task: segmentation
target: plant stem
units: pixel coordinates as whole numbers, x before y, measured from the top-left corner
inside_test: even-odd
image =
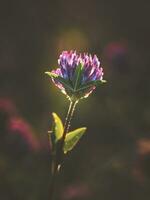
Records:
[[[65,139],[67,133],[68,133],[70,126],[71,120],[73,116],[75,109],[77,103],[78,103],[77,99],[76,101],[70,101],[70,103],[68,111],[65,122],[64,129],[63,138],[62,136],[63,144]]]
[[[55,188],[55,184],[56,180],[57,170],[53,172],[52,175],[51,179],[50,192],[50,200],[53,200],[54,198]],[[53,162],[53,161],[52,160],[52,162]]]
[[[70,103],[66,118],[65,122],[63,135],[58,146],[58,148],[56,152],[56,156],[55,154],[52,160],[52,175],[51,179],[50,194],[50,200],[53,200],[54,199],[55,185],[57,173],[59,169],[60,164],[61,165],[63,158],[63,148],[66,135],[68,132],[70,127],[70,123],[74,113],[77,102],[78,103],[77,99],[76,101],[70,101]]]

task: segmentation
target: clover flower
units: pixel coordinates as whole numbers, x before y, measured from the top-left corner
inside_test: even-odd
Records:
[[[78,99],[84,98],[89,96],[95,88],[96,88],[97,84],[106,82],[103,78],[104,72],[103,74],[103,69],[100,65],[100,62],[95,54],[93,57],[91,55],[86,53],[82,54],[77,54],[76,51],[63,51],[58,60],[58,62],[59,68],[50,72],[46,72],[52,79],[52,80],[57,87],[65,94],[69,97],[69,99],[75,98]]]

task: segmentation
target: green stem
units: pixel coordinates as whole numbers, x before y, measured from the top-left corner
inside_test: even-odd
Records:
[[[71,120],[73,116],[75,109],[77,103],[78,103],[77,99],[76,101],[70,101],[70,103],[66,118],[64,128],[64,132],[62,138],[59,143],[58,148],[56,152],[56,156],[55,154],[52,160],[52,175],[51,179],[50,194],[50,200],[53,200],[54,199],[55,185],[57,173],[59,169],[60,164],[61,165],[63,158],[63,148],[65,140],[66,134],[68,133],[70,126]]]
[[[68,133],[70,126],[71,121],[75,110],[76,104],[78,103],[77,99],[76,101],[70,101],[70,103],[68,111],[65,122],[64,129],[63,138],[62,136],[63,144],[65,139],[67,133]]]
[[[65,122],[63,135],[61,141],[60,139],[60,144],[59,142],[58,147],[56,155],[57,166],[60,166],[63,160],[64,154],[63,149],[66,136],[67,132],[68,133],[70,126],[71,120],[73,116],[75,110],[76,104],[79,102],[77,101],[70,101],[70,103],[66,118]]]
[[[55,188],[55,184],[56,180],[57,170],[55,170],[52,175],[51,179],[50,192],[50,200],[53,200],[54,198]]]

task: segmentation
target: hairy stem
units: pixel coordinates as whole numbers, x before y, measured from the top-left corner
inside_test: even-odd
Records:
[[[59,170],[59,168],[63,160],[63,156],[64,156],[63,152],[63,148],[65,140],[66,134],[68,133],[70,126],[71,120],[73,116],[75,109],[77,103],[78,103],[77,99],[76,101],[70,101],[70,103],[66,118],[65,122],[63,135],[61,141],[60,139],[60,144],[59,142],[58,147],[56,153],[53,157],[52,162],[52,175],[51,179],[50,194],[50,200],[53,200],[54,199],[55,187],[57,173]]]
[[[68,111],[65,122],[64,129],[63,138],[62,136],[63,144],[65,139],[67,133],[68,133],[70,126],[71,120],[73,116],[75,110],[76,104],[79,102],[77,101],[70,101],[70,103]]]

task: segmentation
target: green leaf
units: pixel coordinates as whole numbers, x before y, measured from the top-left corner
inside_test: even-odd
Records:
[[[88,82],[87,83],[82,85],[77,91],[77,92],[88,89],[94,86],[98,86],[98,85],[108,82],[105,80],[97,80]]]
[[[46,74],[52,78],[54,78],[58,77],[58,75],[54,73],[50,72],[45,72],[45,74]]]
[[[73,91],[73,89],[69,82],[69,80],[67,80],[60,76],[54,73],[50,72],[45,72],[45,74],[46,74],[52,78],[53,79],[61,83],[65,89],[67,89]]]
[[[81,82],[83,70],[83,67],[81,63],[79,63],[79,64],[76,68],[73,80],[74,90],[76,90],[80,84]]]
[[[64,149],[63,147],[64,153],[66,153],[74,148],[74,147],[80,139],[85,132],[86,131],[86,127],[82,127],[84,128],[79,128],[73,131],[69,132],[66,136],[64,143]]]
[[[101,83],[107,83],[107,81],[105,80],[101,80]]]
[[[61,139],[62,136],[64,131],[63,125],[61,120],[56,113],[52,113],[52,114],[54,121],[54,126],[53,131],[55,138],[55,142],[56,142],[60,139]]]
[[[68,80],[65,79],[59,76],[54,79],[56,80],[62,84],[64,88],[68,89],[72,91],[73,91],[73,89]]]

